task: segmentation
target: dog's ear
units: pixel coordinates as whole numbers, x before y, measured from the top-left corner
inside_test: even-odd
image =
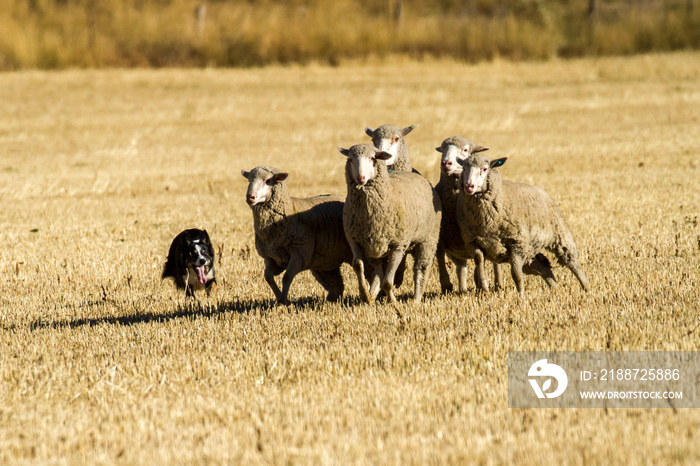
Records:
[[[247,179],[249,178],[250,172],[243,169],[242,171],[241,169],[241,172],[242,176],[246,178]]]
[[[211,246],[211,242],[210,237],[206,229],[203,229],[202,232],[202,240],[204,244]]]
[[[189,233],[188,230],[184,230],[186,231],[183,231],[183,237],[185,240],[186,244],[188,244],[188,245],[192,243],[192,238],[191,238]]]

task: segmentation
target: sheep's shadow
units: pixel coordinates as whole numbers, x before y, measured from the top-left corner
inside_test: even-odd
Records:
[[[199,301],[191,301],[179,304],[170,312],[140,312],[128,315],[56,320],[37,320],[29,324],[29,328],[33,330],[50,328],[54,329],[67,328],[92,327],[104,324],[129,326],[143,323],[158,322],[166,322],[172,320],[191,317],[203,317],[208,318],[225,313],[233,313],[246,314],[256,310],[264,311],[277,306],[276,300],[271,299],[245,299],[237,301],[229,301],[215,304],[203,303]]]
[[[214,303],[202,302],[198,300],[188,300],[175,306],[171,312],[156,312],[152,311],[138,312],[117,316],[84,317],[82,318],[54,320],[41,319],[33,321],[29,325],[30,330],[75,328],[99,326],[105,324],[127,326],[155,322],[162,323],[177,319],[198,317],[209,318],[222,314],[229,313],[248,314],[255,311],[263,313],[277,307],[287,308],[288,312],[299,312],[303,310],[317,310],[323,308],[326,302],[322,296],[308,296],[293,300],[288,307],[279,305],[275,299],[248,299],[236,300]],[[360,297],[346,295],[338,303],[342,309],[351,309],[362,304]],[[410,301],[409,294],[399,296],[399,301]],[[92,302],[87,307],[102,305],[102,302]],[[19,327],[18,325],[11,325],[7,330]],[[384,300],[382,304],[388,304]]]

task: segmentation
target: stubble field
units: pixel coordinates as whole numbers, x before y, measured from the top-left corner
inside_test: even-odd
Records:
[[[616,59],[465,65],[442,61],[247,70],[166,70],[23,72],[0,75],[0,462],[82,463],[321,463],[564,462],[695,463],[700,461],[700,410],[507,409],[507,354],[509,350],[697,350],[700,345],[700,152],[700,53],[683,53]],[[423,304],[412,304],[410,278],[399,291],[401,320],[392,306],[360,304],[350,267],[344,266],[347,294],[342,304],[325,304],[321,288],[306,271],[293,283],[290,307],[277,307],[262,276],[263,262],[255,253],[251,213],[243,200],[247,184],[239,172],[265,163],[289,172],[288,184],[294,196],[345,192],[344,159],[335,148],[369,141],[362,129],[384,123],[421,125],[407,137],[414,166],[434,183],[439,179],[439,155],[434,148],[446,137],[458,134],[490,147],[489,155],[510,157],[501,173],[505,178],[539,185],[557,200],[574,233],[592,290],[586,295],[567,269],[554,269],[560,286],[550,292],[541,280],[528,276],[523,300],[507,276],[508,290],[482,295],[441,295],[434,267]],[[191,303],[159,277],[171,239],[190,226],[207,228],[216,247],[219,286],[211,296]]]

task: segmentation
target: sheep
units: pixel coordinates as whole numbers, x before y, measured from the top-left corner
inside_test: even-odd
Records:
[[[405,171],[409,172],[413,170],[409,155],[408,148],[404,139],[418,124],[402,128],[391,125],[383,125],[373,130],[371,127],[365,128],[365,132],[372,140],[374,146],[381,151],[388,152],[391,156],[386,162],[388,169],[398,171]]]
[[[388,172],[386,161],[393,156],[368,144],[357,144],[348,149],[338,148],[341,153],[347,157],[346,170],[347,197],[343,211],[343,223],[345,234],[353,254],[352,264],[358,280],[361,298],[368,303],[372,303],[378,295],[380,286],[392,303],[396,302],[393,290],[396,270],[406,253],[412,252],[414,259],[414,300],[420,302],[435,254],[439,237],[441,210],[439,197],[427,180],[421,176],[410,172]],[[370,287],[364,275],[364,260],[372,270],[372,282]],[[388,258],[386,265],[381,261]]]
[[[405,140],[405,136],[409,134],[418,124],[413,125],[403,128],[391,125],[385,124],[373,130],[371,127],[366,127],[365,132],[372,140],[373,145],[381,151],[385,151],[393,156],[386,161],[388,170],[403,171],[411,171],[419,174],[419,172],[413,168],[410,160],[408,147]],[[399,288],[403,282],[405,267],[405,256],[398,268],[395,277],[395,288]]]
[[[556,283],[549,261],[543,252],[548,251],[554,254],[561,265],[567,266],[575,275],[584,291],[588,291],[589,286],[577,257],[577,249],[571,232],[554,200],[543,190],[535,186],[501,179],[498,168],[506,163],[507,157],[491,160],[482,154],[476,153],[459,162],[463,167],[458,198],[457,217],[464,244],[473,249],[476,266],[483,278],[483,256],[495,262],[510,262],[512,276],[519,294],[524,293],[523,272],[541,276],[550,287],[554,287]]]
[[[457,162],[472,154],[488,150],[488,148],[474,143],[460,136],[454,136],[444,140],[436,150],[442,154],[440,179],[435,188],[440,198],[442,207],[442,216],[440,238],[437,250],[437,258],[440,277],[441,289],[444,294],[453,290],[446,264],[445,255],[447,255],[454,264],[457,272],[460,293],[467,293],[467,260],[474,258],[472,250],[465,247],[456,217],[456,210],[462,166]],[[496,289],[502,288],[502,281],[498,264],[493,262]],[[475,267],[475,274],[474,278],[477,288],[481,288],[485,281],[478,274],[479,269]]]
[[[343,230],[343,197],[338,195],[326,195],[307,198],[296,198],[289,195],[286,181],[288,174],[268,166],[259,166],[249,171],[241,170],[242,175],[249,181],[246,200],[253,212],[256,250],[265,262],[264,277],[274,293],[279,304],[288,305],[288,293],[294,277],[303,270],[310,270],[315,279],[328,291],[327,302],[338,301],[343,296],[344,286],[339,266],[344,262],[350,263],[352,254]],[[281,291],[273,278],[284,271]]]

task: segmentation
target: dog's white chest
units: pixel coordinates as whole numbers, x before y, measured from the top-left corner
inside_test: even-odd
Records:
[[[196,291],[205,289],[205,285],[199,282],[197,274],[195,270],[188,269],[187,271],[188,273],[182,276],[183,281],[187,283],[188,287]],[[208,282],[216,277],[213,266],[205,276]]]

